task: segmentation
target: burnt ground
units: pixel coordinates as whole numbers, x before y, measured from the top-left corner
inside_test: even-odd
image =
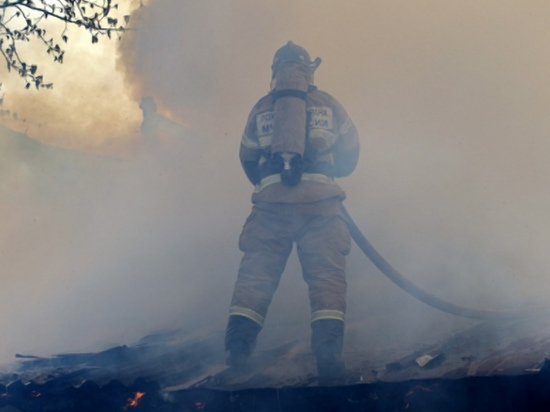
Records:
[[[238,376],[228,373],[224,365],[225,355],[221,347],[223,331],[201,333],[182,330],[159,333],[147,336],[135,345],[114,347],[98,353],[61,354],[47,358],[18,355],[16,365],[0,374],[0,411],[99,410],[137,410],[256,411],[325,410],[329,411],[400,410],[500,410],[550,410],[550,365],[545,362],[550,356],[550,318],[543,316],[536,318],[478,323],[449,337],[416,349],[403,356],[391,351],[374,354],[357,350],[348,350],[344,353],[348,374],[346,381],[329,388],[318,387],[314,364],[306,339],[292,341],[274,340],[273,347],[260,350],[253,356],[248,372]]]

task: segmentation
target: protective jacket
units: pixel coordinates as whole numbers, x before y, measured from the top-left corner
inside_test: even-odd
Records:
[[[344,108],[334,97],[310,84],[305,94],[306,110],[305,126],[306,130],[305,148],[303,155],[303,172],[300,183],[291,187],[282,184],[278,170],[274,169],[272,147],[275,129],[275,118],[274,109],[277,98],[275,89],[259,100],[250,113],[241,141],[240,150],[240,161],[248,178],[255,186],[252,198],[252,202],[302,203],[313,202],[334,197],[345,198],[344,191],[334,182],[334,178],[347,176],[353,171],[358,161],[359,149],[359,142],[357,130]]]

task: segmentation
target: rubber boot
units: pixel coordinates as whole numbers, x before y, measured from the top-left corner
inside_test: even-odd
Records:
[[[342,354],[344,330],[344,322],[339,320],[327,319],[312,322],[312,351],[316,358],[318,374],[319,378],[318,382],[319,386],[328,386],[341,385],[345,384],[346,376],[345,366],[341,354]]]
[[[245,372],[248,360],[252,353],[256,345],[256,338],[262,327],[255,322],[243,316],[230,316],[226,330],[225,345],[226,351],[230,351],[226,363],[234,372]]]

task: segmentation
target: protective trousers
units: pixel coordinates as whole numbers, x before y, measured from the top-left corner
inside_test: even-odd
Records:
[[[343,322],[346,306],[345,258],[349,254],[351,241],[346,219],[341,210],[341,200],[337,197],[308,203],[256,203],[245,224],[239,240],[239,247],[244,253],[238,274],[230,309],[230,324],[232,317],[245,317],[261,328],[273,296],[279,284],[280,278],[295,241],[304,279],[308,285],[312,317],[312,322],[324,320],[335,320]],[[228,328],[226,338],[226,347],[233,334],[237,334],[237,328]],[[247,343],[253,348],[254,341]]]

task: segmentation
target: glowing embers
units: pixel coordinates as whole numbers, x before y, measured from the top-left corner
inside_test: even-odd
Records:
[[[43,395],[39,392],[35,390],[32,390],[29,395],[30,395],[31,398],[38,398],[42,396]]]
[[[195,401],[193,405],[196,409],[196,411],[204,411],[206,406],[206,403],[201,401]]]
[[[137,378],[131,385],[127,386],[119,380],[112,380],[102,386],[93,381],[87,380],[75,387],[65,375],[40,383],[33,381],[25,383],[20,380],[15,381],[7,385],[0,384],[0,412],[7,406],[22,412],[30,412],[39,411],[43,412],[102,411],[137,411],[145,412],[162,410],[163,411],[174,411],[174,405],[166,401],[161,394],[158,382]]]
[[[405,409],[410,409],[411,405],[411,404],[408,399],[415,399],[416,402],[415,396],[416,397],[418,397],[418,394],[428,394],[433,392],[434,390],[432,388],[418,384],[413,387],[406,393],[405,398]],[[437,387],[437,383],[435,386]]]
[[[125,411],[129,409],[129,408],[133,408],[138,406],[140,400],[144,395],[145,397],[145,392],[141,392],[137,391],[139,392],[135,392],[134,396],[130,398],[128,398],[128,402],[126,406],[124,408]]]

